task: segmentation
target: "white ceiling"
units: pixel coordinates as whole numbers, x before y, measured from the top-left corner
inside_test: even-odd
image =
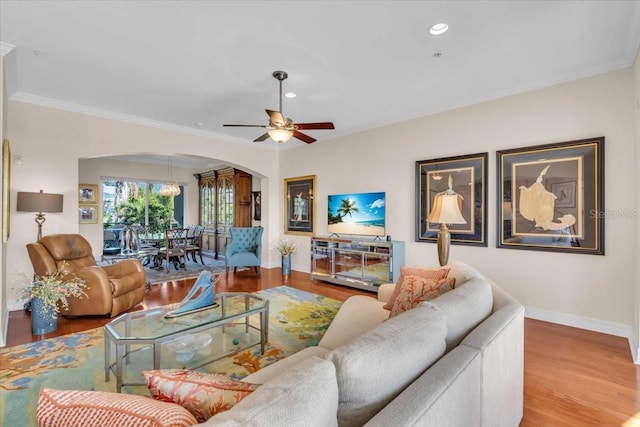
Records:
[[[290,1],[0,1],[0,42],[14,45],[12,65],[6,70],[9,95],[15,99],[135,120],[153,122],[191,132],[207,134],[234,142],[251,141],[264,132],[258,128],[224,128],[222,123],[267,124],[266,108],[278,110],[278,84],[271,74],[276,69],[290,73],[283,90],[297,93],[297,98],[284,100],[283,113],[297,122],[334,121],[336,130],[305,131],[321,144],[323,140],[632,65],[640,43],[640,1]],[[436,22],[447,22],[451,29],[439,38],[429,34],[428,28]],[[303,146],[302,142],[292,141],[282,147]],[[259,144],[278,145],[270,140]]]

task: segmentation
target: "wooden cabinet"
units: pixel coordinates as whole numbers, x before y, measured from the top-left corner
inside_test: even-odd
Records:
[[[200,223],[205,226],[205,234],[203,238],[208,249],[214,253],[216,259],[224,254],[229,238],[229,230],[230,226],[245,227],[251,226],[251,219],[252,175],[233,168],[225,168],[196,175],[199,183],[200,195]]]
[[[376,291],[379,284],[397,282],[400,272],[400,268],[404,262],[404,242],[398,241],[363,240],[339,239],[316,237],[311,239],[311,278],[371,291]]]

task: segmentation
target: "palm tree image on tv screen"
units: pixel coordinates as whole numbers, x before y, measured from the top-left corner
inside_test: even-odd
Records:
[[[328,195],[328,217],[327,230],[329,234],[348,235],[385,236],[385,192],[371,192],[369,193],[360,193]]]

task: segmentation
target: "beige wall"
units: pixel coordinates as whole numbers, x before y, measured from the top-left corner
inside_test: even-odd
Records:
[[[0,241],[0,347],[5,345],[5,340],[8,324],[8,315],[6,291],[6,255],[6,244]],[[5,128],[5,106],[7,102],[6,91],[6,87],[4,75],[4,56],[0,54],[0,143],[4,140]],[[4,176],[4,163],[0,161],[0,176]],[[1,225],[4,217],[3,209],[0,209],[0,223]]]
[[[524,303],[530,316],[603,329],[620,335],[631,336],[636,311],[634,254],[636,218],[606,219],[606,256],[600,256],[500,249],[496,249],[496,150],[601,136],[605,136],[606,210],[620,212],[633,209],[638,188],[633,179],[636,162],[634,148],[633,69],[621,70],[447,112],[331,141],[320,141],[308,147],[285,151],[280,155],[282,177],[317,174],[317,190],[318,234],[326,234],[326,198],[329,193],[379,191],[387,192],[387,231],[394,239],[406,241],[406,263],[412,265],[437,265],[436,246],[432,244],[414,242],[414,221],[415,161],[489,151],[488,205],[489,247],[452,246],[451,258],[473,264]],[[308,239],[298,238],[302,250],[294,255],[294,262],[309,266]]]
[[[89,159],[107,155],[152,153],[162,155],[188,155],[216,159],[233,166],[238,166],[256,176],[259,181],[259,189],[265,194],[280,194],[281,190],[279,179],[278,152],[253,144],[236,144],[199,136],[39,106],[10,100],[7,109],[8,127],[7,132],[12,144],[12,151],[22,156],[22,164],[14,167],[12,171],[12,235],[7,246],[7,280],[2,284],[7,293],[7,300],[12,310],[18,300],[21,274],[33,272],[24,246],[36,239],[36,227],[33,214],[15,211],[15,198],[18,191],[37,191],[42,189],[46,192],[62,193],[64,197],[63,214],[47,214],[43,229],[43,234],[79,232],[80,228],[77,219],[77,186],[80,179],[97,183],[98,173],[79,168],[79,159]],[[265,226],[265,243],[276,243],[279,231],[279,204],[270,203],[268,199],[263,197],[261,225]],[[279,260],[265,249],[263,256],[266,266],[277,265]],[[93,229],[89,237],[95,242],[95,234]],[[185,182],[194,177],[181,176]],[[103,173],[100,165],[96,172]]]
[[[635,227],[635,255],[634,257],[636,270],[635,271],[635,318],[633,323],[635,343],[631,346],[635,351],[635,356],[636,363],[640,363],[640,51],[636,57],[635,63],[633,68],[635,81],[635,102],[634,106],[635,120],[635,180],[636,184],[635,189],[635,206],[636,210]]]

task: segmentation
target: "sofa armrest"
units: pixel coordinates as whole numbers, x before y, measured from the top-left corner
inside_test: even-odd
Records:
[[[387,283],[385,284],[381,284],[378,288],[378,293],[377,297],[378,301],[386,303],[387,302],[388,302],[395,288],[395,283]]]
[[[136,259],[126,259],[111,265],[100,266],[106,273],[110,277],[119,277],[129,275],[129,274],[140,273],[144,274],[144,268],[140,260]]]

